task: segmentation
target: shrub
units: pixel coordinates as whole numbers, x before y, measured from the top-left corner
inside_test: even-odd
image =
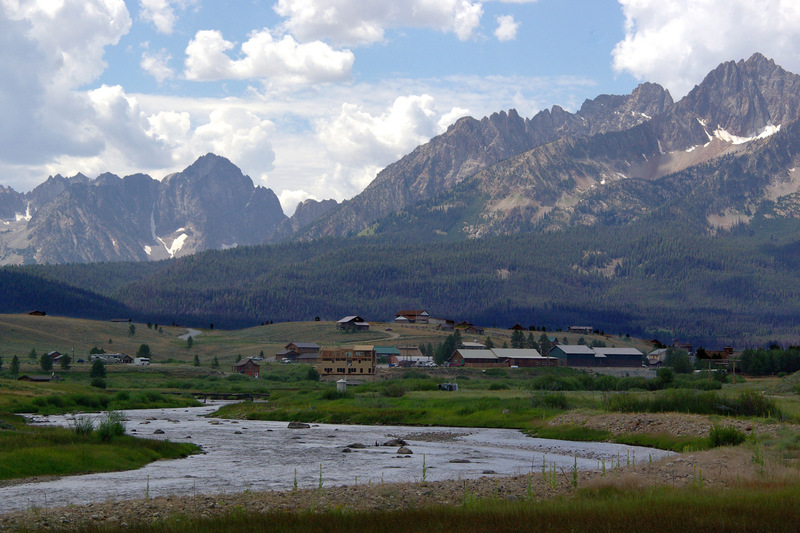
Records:
[[[508,389],[511,387],[505,383],[498,382],[490,383],[489,390],[492,390],[491,391]]]
[[[106,378],[106,370],[105,365],[102,360],[98,359],[93,362],[90,372],[90,377],[95,378]]]
[[[73,419],[70,423],[71,429],[77,434],[82,436],[86,436],[91,434],[94,430],[94,425],[93,421],[90,417],[82,416],[78,416]]]
[[[398,383],[390,383],[385,387],[381,393],[383,396],[390,397],[398,398],[404,396],[406,391],[404,387]]]
[[[115,438],[124,434],[125,432],[124,417],[119,411],[109,411],[103,419],[99,422],[96,432],[99,439],[104,442],[109,442]]]
[[[336,400],[346,398],[353,398],[354,394],[351,392],[340,392],[336,389],[326,389],[320,394],[321,399],[326,400]],[[273,399],[274,401],[274,394]]]
[[[709,439],[712,447],[729,446],[735,446],[744,442],[746,438],[745,434],[733,426],[722,427],[715,424],[710,430]]]
[[[553,392],[551,393],[537,393],[531,395],[531,403],[532,407],[547,408],[565,410],[570,409],[569,401],[566,395],[560,392]]]
[[[311,381],[319,381],[320,377],[320,374],[313,366],[308,369],[306,376],[306,380]]]
[[[100,377],[93,377],[90,384],[93,387],[97,388],[104,389],[106,388],[106,384],[105,380]]]

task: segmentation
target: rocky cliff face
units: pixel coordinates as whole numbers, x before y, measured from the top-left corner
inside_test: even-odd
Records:
[[[583,136],[626,129],[637,125],[664,111],[673,102],[669,93],[658,85],[648,83],[640,86],[629,96],[602,95],[594,100],[587,100],[576,114],[569,113],[557,106],[539,113],[531,119],[522,119],[515,110],[497,113],[479,120],[468,117],[460,119],[444,133],[384,169],[362,193],[321,218],[299,234],[303,238],[354,234],[364,230],[380,218],[447,191],[468,177],[498,162],[562,138]]]
[[[786,72],[758,53],[746,61],[723,63],[681,101],[673,104],[668,94],[656,86],[642,84],[629,98],[605,96],[586,102],[576,116],[591,118],[577,126],[572,118],[561,116],[557,130],[572,133],[484,168],[435,198],[409,207],[397,217],[380,223],[378,232],[402,233],[406,227],[426,227],[428,239],[440,235],[475,237],[529,231],[546,231],[577,225],[624,224],[645,216],[674,216],[677,211],[712,231],[748,221],[756,212],[773,211],[776,201],[783,216],[800,216],[793,198],[800,196],[798,166],[800,98],[800,76]]]
[[[142,174],[120,177],[107,173],[92,181],[82,175],[67,179],[60,176],[52,177],[27,195],[18,195],[17,201],[7,192],[10,217],[6,213],[7,231],[0,235],[0,258],[4,264],[29,262],[46,263],[153,260],[186,255],[203,250],[262,243],[285,218],[276,195],[271,190],[254,186],[251,179],[225,158],[208,153],[184,171],[169,176],[161,182]],[[19,216],[30,205],[29,217]],[[4,195],[0,191],[0,210]]]

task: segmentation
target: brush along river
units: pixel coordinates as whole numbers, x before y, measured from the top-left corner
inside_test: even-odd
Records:
[[[0,513],[20,510],[175,495],[193,495],[300,489],[383,483],[471,479],[487,476],[507,476],[542,472],[542,466],[561,475],[577,470],[596,470],[657,460],[672,453],[663,450],[597,442],[577,442],[531,438],[516,430],[501,429],[313,424],[309,428],[289,429],[287,422],[251,421],[207,418],[220,404],[194,408],[123,411],[127,433],[141,437],[193,442],[201,447],[205,453],[178,460],[158,461],[138,470],[66,477],[46,481],[12,484],[0,488]],[[69,416],[34,417],[33,423],[68,426],[72,422]],[[411,453],[398,453],[400,445],[383,446],[395,437],[405,440]]]

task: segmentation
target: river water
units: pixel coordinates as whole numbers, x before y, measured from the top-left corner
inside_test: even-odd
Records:
[[[605,460],[606,466],[659,459],[671,453],[666,451],[606,443],[587,443],[531,438],[516,430],[473,428],[366,426],[319,424],[306,429],[288,429],[286,422],[213,419],[205,416],[217,409],[218,404],[185,409],[124,410],[127,432],[141,437],[188,441],[200,445],[205,453],[183,459],[154,462],[138,470],[65,477],[51,481],[0,487],[0,512],[103,501],[174,495],[191,495],[268,490],[288,490],[294,488],[314,488],[367,483],[421,481],[424,474],[426,481],[476,478],[485,475],[515,475],[541,471],[544,461],[548,470],[554,467],[569,472],[577,464],[578,470],[599,469]],[[398,447],[377,446],[395,437],[404,438],[413,453],[407,456],[398,456]],[[69,416],[34,417],[33,423],[69,425]],[[363,444],[366,448],[343,452],[350,444]]]

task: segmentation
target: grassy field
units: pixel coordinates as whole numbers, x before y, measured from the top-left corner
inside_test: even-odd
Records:
[[[94,426],[79,419],[74,428],[64,428],[27,425],[21,417],[0,412],[0,480],[56,475],[68,475],[136,469],[156,460],[180,458],[198,452],[200,448],[192,444],[135,438],[121,433],[125,431],[123,423],[113,419],[107,419]]]
[[[131,336],[129,323],[106,322],[50,316],[0,315],[0,355],[8,365],[13,355],[17,355],[23,364],[23,371],[28,372],[38,368],[38,362],[29,363],[28,355],[33,349],[40,355],[54,350],[73,356],[73,360],[88,360],[90,350],[95,346],[109,353],[120,352],[133,356],[141,344],[148,344],[156,362],[191,362],[196,354],[203,365],[208,365],[215,356],[223,367],[228,368],[239,357],[255,356],[263,352],[265,358],[272,358],[290,342],[314,342],[323,345],[363,343],[368,344],[417,345],[430,343],[435,346],[442,342],[448,333],[437,330],[432,326],[374,323],[369,332],[347,333],[337,330],[333,322],[313,322],[279,323],[240,330],[198,329],[201,333],[193,338],[192,348],[188,348],[186,340],[179,338],[187,333],[187,328],[161,325],[133,323],[135,331]],[[649,344],[642,340],[620,337],[586,335],[584,339],[588,342],[595,340],[619,347],[636,347],[643,351],[649,348]],[[473,337],[480,342],[490,336],[496,346],[511,342],[511,330],[488,328],[485,336]],[[547,332],[575,344],[581,336],[559,332]],[[533,332],[537,340],[542,332]]]

